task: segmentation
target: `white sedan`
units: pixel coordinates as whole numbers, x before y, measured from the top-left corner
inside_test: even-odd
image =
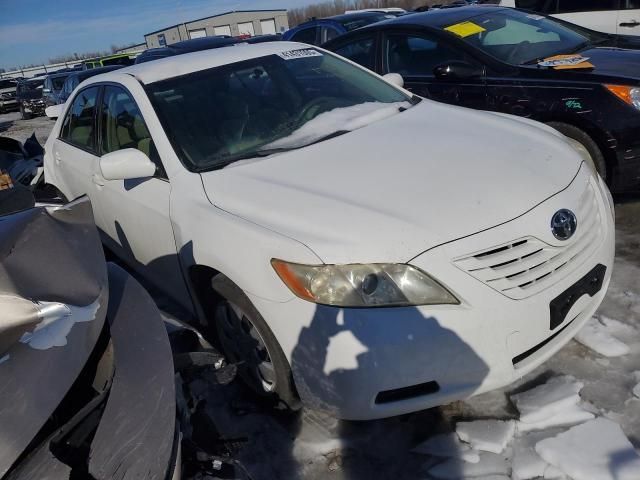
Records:
[[[69,199],[87,194],[93,203],[95,220],[108,246],[163,291],[193,311],[202,329],[215,338],[230,360],[238,362],[244,379],[259,392],[279,399],[291,407],[301,403],[349,419],[370,419],[405,413],[453,401],[508,384],[541,364],[573,337],[601,303],[610,279],[614,253],[613,204],[604,182],[583,162],[583,154],[558,132],[532,121],[449,106],[419,98],[354,64],[321,49],[294,43],[279,42],[227,47],[159,60],[96,76],[81,84],[62,110],[46,146],[45,177]]]

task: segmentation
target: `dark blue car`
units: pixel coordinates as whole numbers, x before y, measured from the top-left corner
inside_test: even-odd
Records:
[[[320,45],[328,41],[359,28],[384,20],[395,18],[395,15],[378,12],[357,12],[319,19],[312,19],[297,26],[289,30],[283,34],[283,40],[305,43],[315,45]]]

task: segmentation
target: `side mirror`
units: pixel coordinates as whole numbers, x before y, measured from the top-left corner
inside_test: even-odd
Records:
[[[483,76],[483,68],[464,61],[452,61],[447,63],[436,66],[433,72],[436,79],[443,80],[451,80],[466,79]]]
[[[100,169],[103,177],[107,180],[123,180],[152,177],[156,171],[156,166],[146,155],[137,149],[127,148],[106,154],[100,158]]]
[[[56,119],[60,116],[62,115],[64,108],[64,104],[56,104],[58,105],[53,105],[46,108],[45,111],[46,116],[51,119]]]
[[[382,78],[393,85],[402,88],[404,87],[404,82],[403,78],[400,74],[394,73],[387,73],[389,74],[385,74]]]

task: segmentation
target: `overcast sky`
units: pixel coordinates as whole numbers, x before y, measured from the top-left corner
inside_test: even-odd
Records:
[[[48,0],[0,0],[0,69],[35,63],[46,63],[49,58],[61,55],[108,49],[113,44],[143,43],[143,34],[174,24],[232,10],[287,8],[293,8],[316,2],[318,0]]]

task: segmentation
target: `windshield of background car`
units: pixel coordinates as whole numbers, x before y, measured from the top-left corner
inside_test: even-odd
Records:
[[[353,118],[361,115],[358,128],[366,124],[365,116],[375,114],[375,110],[386,109],[391,115],[411,106],[411,98],[379,78],[332,55],[313,49],[302,49],[256,58],[161,81],[148,85],[147,92],[174,148],[187,168],[196,171],[216,169],[239,159],[261,156],[261,152],[277,147],[299,148],[337,132],[354,128]],[[301,134],[307,141],[300,143],[295,135]],[[285,145],[288,139],[296,140],[297,145]],[[376,121],[386,116],[378,110]]]
[[[513,10],[506,9],[482,14],[451,25],[444,25],[444,29],[460,38],[465,42],[502,61],[516,65],[531,63],[554,55],[575,53],[588,45],[589,41],[586,37],[552,20],[540,15]]]
[[[65,80],[68,77],[64,76],[59,76],[61,77],[52,77],[51,79],[52,85],[54,90],[58,91],[61,90]]]
[[[44,80],[37,80],[35,81],[28,81],[19,83],[17,87],[17,97],[24,99],[33,99],[38,98],[42,96],[42,92]]]

